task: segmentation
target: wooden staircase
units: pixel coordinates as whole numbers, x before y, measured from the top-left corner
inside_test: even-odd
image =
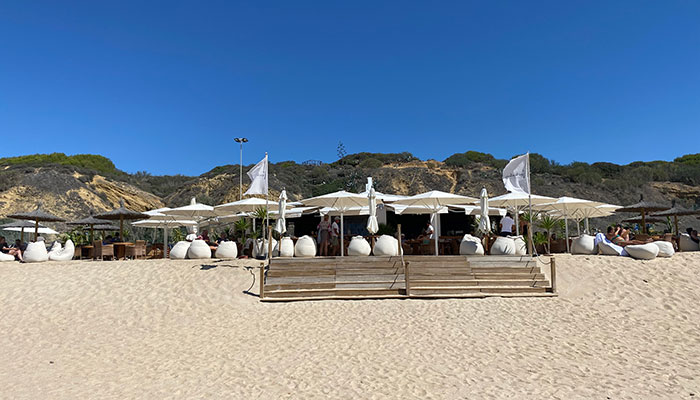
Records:
[[[405,268],[400,257],[369,257],[358,257],[274,258],[265,273],[261,301],[285,301],[327,299],[433,298],[478,297],[499,296],[503,297],[542,296],[555,296],[549,282],[541,270],[542,263],[530,257],[510,256],[404,256]]]

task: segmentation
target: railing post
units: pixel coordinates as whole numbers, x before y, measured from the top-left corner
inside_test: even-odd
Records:
[[[403,256],[402,240],[401,229],[401,224],[398,224],[397,227],[397,231],[399,247],[399,255],[402,256]]]
[[[269,226],[268,229],[268,260],[271,260],[272,258],[272,231],[273,227]]]
[[[409,266],[409,262],[404,262],[404,268],[405,282],[406,292],[406,296],[410,297],[410,289],[411,291],[410,284],[410,277]]]
[[[264,286],[265,272],[264,274],[265,267],[265,263],[260,263],[260,279],[259,277],[260,285],[260,291],[259,289],[261,299],[264,298]]]
[[[556,281],[556,266],[555,257],[551,257],[550,260],[550,272],[551,286],[551,290],[552,294],[557,292]]]

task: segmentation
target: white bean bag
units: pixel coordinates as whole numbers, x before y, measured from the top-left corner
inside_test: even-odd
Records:
[[[598,243],[598,248],[600,252],[604,255],[619,256],[621,256],[624,249],[620,246],[604,241],[602,241]]]
[[[169,254],[171,259],[185,259],[187,255],[191,242],[185,241],[179,241],[174,245]]]
[[[527,245],[523,237],[524,236],[509,236],[509,238],[513,239],[515,248],[515,255],[527,255]]]
[[[262,257],[267,258],[268,248],[268,239],[257,239],[254,244],[253,251],[253,258]],[[274,257],[278,256],[277,241],[272,237],[272,256]]]
[[[4,253],[0,252],[0,262],[9,261],[14,261],[15,259],[15,257],[9,254]]]
[[[305,235],[298,239],[294,247],[294,257],[314,257],[316,254],[316,245],[314,240],[308,235]]]
[[[294,257],[294,244],[293,240],[289,237],[282,237],[278,243],[276,251],[273,249],[273,254],[277,253],[281,257]]]
[[[347,256],[369,256],[372,250],[370,244],[361,236],[354,236],[351,240],[347,250]]]
[[[515,242],[512,238],[499,236],[493,244],[490,251],[490,255],[516,255],[516,249]]]
[[[571,254],[584,254],[589,255],[598,253],[595,244],[595,237],[585,234],[580,236],[573,239],[571,245]]]
[[[374,256],[398,256],[399,254],[398,240],[392,236],[386,235],[381,235],[377,240],[374,247],[373,252]]]
[[[653,243],[646,243],[648,244],[636,245],[631,245],[625,246],[625,249],[629,255],[633,258],[637,259],[650,260],[656,258],[659,252],[659,247]]]
[[[66,242],[64,247],[57,250],[52,250],[49,254],[49,259],[53,261],[68,261],[73,259],[75,251],[75,247],[72,241],[69,238]]]
[[[24,261],[28,263],[37,262],[43,262],[49,259],[48,253],[44,241],[39,241],[37,242],[32,242],[28,244],[23,256]]]
[[[466,234],[463,238],[460,245],[459,255],[484,255],[484,248],[480,239],[472,235]]]
[[[700,244],[694,242],[687,233],[683,233],[680,235],[679,246],[680,251],[700,251]]]
[[[237,258],[238,254],[237,243],[230,241],[222,241],[218,246],[215,253],[215,258],[221,258],[219,259],[230,258]]]
[[[61,243],[59,241],[55,241],[49,251],[49,254],[56,251],[60,251],[62,247]]]
[[[187,251],[187,258],[192,259],[206,259],[211,258],[211,250],[208,244],[203,240],[194,240],[189,247]]]
[[[667,241],[656,241],[652,243],[657,246],[659,248],[658,257],[672,257],[675,253],[675,251],[672,243]]]

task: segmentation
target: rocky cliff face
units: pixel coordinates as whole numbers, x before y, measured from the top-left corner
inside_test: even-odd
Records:
[[[119,206],[119,201],[123,198],[127,207],[137,211],[143,211],[164,206],[162,200],[156,196],[123,182],[115,181],[96,174],[85,174],[60,168],[42,167],[30,167],[16,168],[6,168],[0,172],[1,189],[0,194],[0,217],[17,212],[32,211],[40,202],[45,210],[68,220],[86,217],[91,210],[96,213],[113,209]]]

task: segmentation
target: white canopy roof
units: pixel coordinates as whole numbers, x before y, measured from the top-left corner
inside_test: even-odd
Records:
[[[478,199],[470,197],[433,190],[428,192],[393,201],[392,205],[400,205],[424,207],[430,208],[435,212],[446,206],[454,204],[475,204],[478,200]]]
[[[587,208],[595,208],[604,205],[604,203],[569,197],[564,196],[553,202],[535,205],[533,205],[533,209],[544,211],[554,211],[565,217],[574,218],[581,213]]]
[[[168,210],[163,211],[162,214],[173,216],[181,216],[186,217],[192,219],[212,217],[216,216],[218,214],[214,211],[214,207],[205,204],[197,203],[195,198],[193,197],[189,205],[184,206]]]
[[[503,195],[493,197],[488,200],[490,206],[505,208],[518,209],[529,205],[529,197],[527,193],[510,192]],[[551,203],[557,200],[556,198],[549,197],[532,194],[531,197],[533,206],[538,204]]]
[[[336,210],[345,212],[345,211],[353,208],[367,206],[367,197],[359,194],[352,193],[345,191],[339,191],[307,199],[300,201],[306,206],[328,207]]]
[[[386,205],[394,210],[395,214],[399,215],[418,214],[431,214],[436,213],[435,209],[430,207],[422,206],[414,206],[402,205],[393,203],[393,204]],[[443,206],[445,207],[440,207],[437,211],[438,214],[445,214],[449,212],[448,206]]]
[[[218,215],[229,215],[243,212],[247,213],[256,211],[258,208],[268,206],[268,210],[277,212],[280,204],[276,201],[270,201],[268,202],[264,199],[252,197],[220,205],[214,206],[214,209]],[[287,208],[291,207],[291,203],[287,204]]]

